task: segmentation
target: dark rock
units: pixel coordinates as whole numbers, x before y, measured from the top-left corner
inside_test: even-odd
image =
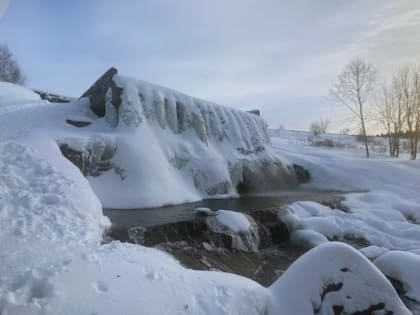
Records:
[[[53,103],[67,103],[75,99],[73,97],[69,97],[41,90],[35,89],[33,89],[31,90],[39,95],[40,95],[41,99],[46,100]]]
[[[290,233],[288,229],[286,224],[282,222],[278,216],[278,208],[272,208],[270,209],[263,209],[252,211],[247,212],[248,216],[249,215],[255,220],[259,227],[260,239],[260,247],[263,248],[267,247],[273,244],[280,244],[289,241],[290,237]]]
[[[332,209],[337,209],[347,213],[350,212],[350,208],[343,204],[344,199],[345,198],[341,196],[337,196],[336,198],[326,200],[322,200],[321,203],[323,205],[328,207]]]
[[[154,246],[166,243],[174,243],[181,242],[190,247],[198,248],[202,248],[204,243],[210,244],[211,247],[216,248],[221,248],[232,249],[232,237],[228,235],[210,230],[204,218],[198,218],[191,221],[183,221],[166,224],[147,227],[142,227],[130,228],[128,231],[128,239],[132,242],[146,246]]]
[[[295,172],[298,182],[301,184],[309,182],[312,178],[312,177],[309,171],[302,166],[297,164],[293,164],[293,168]]]
[[[67,123],[76,127],[85,127],[90,125],[92,123],[89,121],[79,121],[70,119],[66,119],[66,123]]]
[[[64,143],[59,146],[62,155],[72,162],[75,166],[79,168],[79,169],[84,175],[85,169],[85,162],[86,158],[83,152],[77,150],[72,148],[66,144]]]
[[[237,191],[240,195],[259,192],[270,191],[278,189],[283,189],[287,187],[296,187],[296,179],[292,172],[289,172],[283,163],[279,161],[263,161],[254,163],[250,163],[245,161],[242,165],[242,172],[241,176],[242,180],[236,186]]]
[[[113,163],[112,159],[115,154],[117,147],[111,144],[107,144],[100,140],[93,140],[85,144],[76,147],[69,144],[62,140],[59,144],[59,147],[62,154],[76,166],[78,167],[84,176],[98,176],[107,171],[113,169],[124,180],[124,174],[123,170]],[[72,139],[68,141],[74,142],[76,140]]]
[[[106,98],[106,94],[110,88],[111,89],[112,99],[112,105],[118,110],[121,103],[121,99],[122,89],[116,86],[115,82],[113,80],[113,76],[118,73],[118,69],[112,67],[104,73],[81,97],[88,97],[90,101],[90,107],[95,114],[100,117],[105,116]]]
[[[249,113],[259,116],[261,116],[260,110],[258,109],[254,109],[247,112],[249,112]]]

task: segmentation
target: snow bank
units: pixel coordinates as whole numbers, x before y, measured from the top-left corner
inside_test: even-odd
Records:
[[[13,84],[8,82],[4,82],[0,81],[0,105],[2,106],[17,102],[21,103],[31,101],[35,101],[40,100],[40,96],[29,89],[19,85]]]
[[[390,283],[376,267],[353,248],[345,244],[333,242],[321,245],[309,251],[291,265],[283,275],[269,288],[272,293],[271,304],[268,314],[291,314],[295,315],[320,314],[347,314],[352,314],[370,310],[369,314],[375,311],[379,313],[410,314],[399,298]]]
[[[374,264],[388,277],[398,280],[403,284],[406,296],[416,301],[420,302],[420,255],[408,252],[398,251],[389,251],[375,259]]]
[[[102,215],[100,203],[90,188],[88,183],[70,163],[64,160],[56,147],[48,153],[50,159],[61,158],[68,168],[65,174],[42,158],[34,151],[18,143],[1,141],[0,146],[0,209],[0,313],[5,314],[26,313],[20,310],[24,304],[39,304],[54,293],[54,286],[50,279],[55,271],[65,267],[71,260],[73,253],[84,247],[98,244],[102,238],[103,229],[109,225],[109,220]]]
[[[267,290],[251,280],[230,274],[191,271],[184,268],[170,256],[157,250],[115,242],[101,246],[103,229],[109,226],[109,221],[102,215],[101,206],[82,174],[68,161],[62,157],[54,141],[38,139],[36,146],[44,151],[39,152],[19,142],[0,142],[0,234],[0,314],[7,314],[168,314],[263,314],[267,306],[268,294]]]
[[[338,209],[332,209],[315,203],[301,202],[289,206],[289,214],[286,219],[293,230],[309,230],[325,236],[329,239],[362,239],[373,245],[387,248],[391,250],[414,250],[420,248],[420,226],[412,223],[420,223],[420,197],[419,193],[420,173],[420,161],[410,161],[402,159],[393,159],[386,156],[374,154],[371,159],[366,159],[362,150],[352,150],[346,149],[334,150],[291,143],[288,138],[272,138],[273,146],[277,152],[301,165],[310,171],[313,179],[306,187],[347,191],[343,204],[349,210],[345,212]]]

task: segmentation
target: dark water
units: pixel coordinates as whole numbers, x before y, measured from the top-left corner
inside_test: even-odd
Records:
[[[277,207],[283,206],[296,201],[315,201],[320,202],[342,198],[342,193],[338,191],[328,191],[301,189],[295,189],[297,190],[280,191],[262,194],[244,195],[239,198],[213,199],[206,199],[198,202],[153,208],[133,209],[128,210],[116,209],[103,209],[104,214],[110,218],[114,229],[128,228],[133,227],[158,225],[173,222],[191,220],[194,216],[194,209],[198,207],[205,207],[214,210],[222,209],[240,211],[247,211]]]

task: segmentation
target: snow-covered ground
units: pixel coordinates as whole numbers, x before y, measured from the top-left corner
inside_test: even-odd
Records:
[[[420,246],[420,160],[412,161],[405,157],[397,159],[375,153],[371,159],[365,159],[363,148],[358,149],[350,146],[329,148],[302,144],[298,139],[303,133],[297,133],[297,137],[293,138],[293,132],[287,131],[271,138],[277,152],[302,165],[311,172],[313,179],[307,186],[316,188],[333,189],[350,192],[345,195],[344,209],[332,209],[313,202],[298,202],[290,205],[282,218],[294,232],[291,239],[314,246],[332,240],[350,240],[369,244],[368,248],[362,248],[361,252],[371,259],[376,259],[375,263],[385,274],[402,282],[410,298],[420,301],[418,293],[420,288],[418,269]],[[335,140],[344,143],[342,139]]]
[[[346,204],[350,209],[345,218],[339,211],[329,212],[316,204],[297,203],[289,207],[289,220],[296,231],[306,231],[324,241],[300,258],[270,288],[265,288],[253,281],[239,276],[218,272],[204,272],[185,269],[175,259],[156,249],[116,242],[102,244],[102,233],[109,225],[109,220],[101,212],[101,200],[79,170],[61,155],[56,139],[101,137],[108,136],[111,130],[104,121],[93,117],[83,100],[67,104],[50,104],[28,94],[28,89],[1,84],[0,91],[0,127],[0,314],[278,314],[331,314],[337,309],[347,313],[368,310],[378,310],[383,313],[410,314],[382,272],[401,281],[412,299],[418,296],[416,265],[419,239],[417,225],[412,222],[420,219],[418,204],[419,163],[415,162],[376,157],[368,161],[362,157],[362,152],[325,149],[289,144],[288,139],[272,138],[275,150],[281,155],[281,160],[297,162],[310,170],[314,179],[309,185],[322,188],[361,191],[349,195]],[[378,245],[374,264],[350,246],[325,240],[346,237],[349,233],[357,237],[364,237],[373,245]],[[249,220],[228,212],[219,212],[215,217],[223,226],[240,231],[249,230]],[[160,193],[153,196],[167,202],[167,194],[175,193],[181,201],[192,197],[178,187],[162,186],[158,180],[153,183]],[[78,129],[65,123],[65,119],[69,117],[89,117],[94,123],[86,129]],[[410,251],[410,255],[399,255],[397,251]],[[375,251],[367,248],[366,253]]]

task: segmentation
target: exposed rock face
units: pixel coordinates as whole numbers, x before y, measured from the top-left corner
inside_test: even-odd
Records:
[[[32,89],[33,91],[39,95],[40,95],[41,99],[46,100],[53,103],[68,103],[75,99],[74,98],[57,94],[41,90],[36,89]]]
[[[302,184],[305,183],[309,182],[312,178],[312,177],[309,171],[302,166],[297,164],[293,164],[293,166],[298,182]]]
[[[250,223],[250,227],[248,231],[235,232],[219,223],[214,215],[201,213],[197,214],[195,219],[190,221],[184,221],[146,227],[136,227],[128,229],[128,240],[135,243],[147,246],[156,246],[161,244],[181,242],[187,246],[208,250],[223,249],[244,251],[247,252],[258,252],[259,249],[268,247],[274,244],[280,244],[289,240],[290,235],[285,224],[280,221],[277,215],[278,210],[272,209],[266,209],[251,212],[244,214]]]
[[[248,112],[258,116],[261,116],[260,110],[258,109],[254,109],[249,111]]]
[[[111,161],[117,149],[114,143],[105,142],[103,138],[99,137],[87,141],[80,139],[66,139],[60,140],[59,146],[61,153],[75,165],[78,167],[84,176],[98,176],[103,173],[112,169],[123,177],[124,175],[122,170]]]
[[[105,115],[106,99],[108,91],[111,90],[111,101],[114,107],[118,109],[121,103],[121,97],[122,89],[118,88],[113,80],[114,75],[118,72],[116,68],[112,67],[104,73],[81,97],[88,97],[90,100],[90,106],[93,112],[100,117],[106,116]]]

